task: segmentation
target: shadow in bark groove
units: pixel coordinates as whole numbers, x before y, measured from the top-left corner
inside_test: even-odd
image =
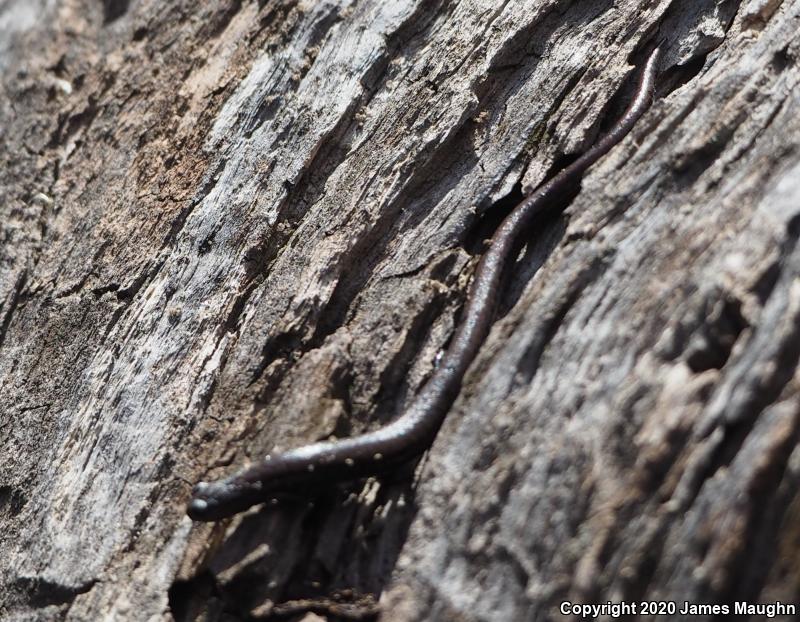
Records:
[[[178,622],[196,620],[204,612],[203,619],[280,620],[300,619],[305,612],[325,613],[332,620],[368,620],[377,615],[377,601],[389,578],[416,511],[413,486],[409,482],[410,466],[390,478],[368,480],[358,496],[343,487],[318,492],[311,501],[282,500],[273,505],[268,504],[238,520],[222,544],[209,555],[200,571],[190,579],[174,582],[169,591],[170,609]]]
[[[122,17],[128,10],[130,0],[103,0],[103,4],[104,24],[108,24]]]
[[[43,608],[55,605],[70,604],[80,595],[89,592],[96,583],[96,578],[83,584],[74,586],[61,584],[56,582],[38,578],[19,577],[13,585],[20,595],[20,600],[35,608]]]

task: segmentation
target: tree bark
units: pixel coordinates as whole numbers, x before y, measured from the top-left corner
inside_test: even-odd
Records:
[[[800,605],[799,537],[800,179],[800,0],[757,0],[305,1],[6,0],[0,4],[0,417],[2,423],[0,609],[3,620],[302,620],[465,621],[579,619],[563,603],[788,603]],[[663,48],[656,101],[626,139],[590,170],[565,213],[538,221],[509,274],[495,324],[432,448],[421,462],[388,476],[257,509],[218,524],[193,523],[184,514],[192,483],[230,474],[271,451],[372,429],[397,417],[431,373],[458,320],[472,272],[495,226],[522,196],[586,149],[620,114],[631,95],[637,67],[656,43]]]

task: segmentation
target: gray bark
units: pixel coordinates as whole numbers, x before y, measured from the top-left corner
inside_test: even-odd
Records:
[[[655,601],[800,603],[797,526],[799,521],[800,193],[800,0],[638,0],[300,1],[8,0],[0,3],[0,400],[2,451],[0,474],[0,611],[4,620],[140,620],[345,619],[489,621],[563,619],[559,604]],[[658,99],[627,139],[592,169],[565,214],[538,222],[511,272],[495,326],[431,450],[416,468],[305,500],[261,508],[219,524],[192,524],[184,512],[193,482],[224,476],[274,450],[371,429],[396,417],[428,376],[453,329],[484,239],[515,200],[592,143],[614,120],[629,98],[636,65],[656,41],[664,47]]]

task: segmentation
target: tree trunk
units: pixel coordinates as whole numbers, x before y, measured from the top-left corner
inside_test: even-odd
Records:
[[[2,423],[0,609],[2,620],[279,620],[486,621],[580,619],[566,603],[633,603],[638,619],[667,619],[641,611],[642,600],[700,604],[800,602],[799,390],[800,324],[800,34],[800,0],[753,0],[309,1],[6,0],[0,3],[0,410]],[[193,482],[227,476],[271,451],[374,429],[398,416],[430,375],[457,322],[474,268],[494,228],[523,195],[585,150],[618,118],[631,96],[638,67],[657,43],[662,49],[656,101],[626,139],[590,170],[566,212],[537,221],[508,275],[495,322],[432,448],[420,463],[383,477],[263,507],[217,523],[194,523],[184,514]]]

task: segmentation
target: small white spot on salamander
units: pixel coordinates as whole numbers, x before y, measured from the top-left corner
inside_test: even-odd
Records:
[[[382,460],[383,456],[381,453],[375,453],[373,457],[374,459],[374,460],[378,461]]]
[[[350,467],[354,466],[355,463],[353,459],[351,458],[346,458],[345,460],[345,464]]]
[[[313,472],[315,469],[314,465],[313,464],[309,464],[307,467],[307,471],[309,472]]]

